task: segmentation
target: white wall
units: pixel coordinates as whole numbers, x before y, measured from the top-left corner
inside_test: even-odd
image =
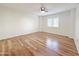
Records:
[[[5,7],[1,7],[0,5],[0,40],[3,39],[13,37],[18,35],[29,34],[27,33],[37,32],[38,31],[39,23],[38,24],[39,20],[38,17],[35,15],[28,14],[24,13],[22,13],[18,10],[13,10]]]
[[[77,47],[78,52],[79,54],[79,5],[76,9],[76,14],[75,21],[76,19],[75,24],[75,43]]]
[[[40,17],[40,23],[41,21],[40,25],[43,25],[40,27],[40,31],[48,32],[51,33],[63,35],[71,37],[71,38],[74,37],[74,17],[75,9],[73,9],[68,11],[67,11],[55,14],[51,15],[47,15],[47,16]],[[57,16],[59,17],[59,27],[57,28],[53,28],[55,27],[49,28],[47,25],[47,18],[52,17],[54,17]]]

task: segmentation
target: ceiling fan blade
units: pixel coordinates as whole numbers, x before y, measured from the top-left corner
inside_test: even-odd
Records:
[[[45,12],[48,12],[46,9]]]

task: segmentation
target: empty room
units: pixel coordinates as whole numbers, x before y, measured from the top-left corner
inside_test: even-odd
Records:
[[[79,54],[79,25],[78,27],[79,23],[79,4],[77,3],[0,3],[0,56],[78,56]]]

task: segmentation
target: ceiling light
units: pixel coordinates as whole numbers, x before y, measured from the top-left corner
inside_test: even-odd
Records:
[[[46,10],[48,9],[43,6],[45,5],[42,5],[41,10],[40,8],[41,12],[49,12]]]

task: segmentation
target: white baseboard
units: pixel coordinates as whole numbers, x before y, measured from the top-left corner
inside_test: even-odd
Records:
[[[75,38],[74,39],[74,40],[78,53],[79,55],[79,39]]]
[[[28,32],[17,34],[11,35],[7,36],[9,35],[2,37],[0,37],[0,40],[2,40],[14,37],[22,35],[31,34],[29,33],[39,32],[37,31],[31,31],[33,32]]]

